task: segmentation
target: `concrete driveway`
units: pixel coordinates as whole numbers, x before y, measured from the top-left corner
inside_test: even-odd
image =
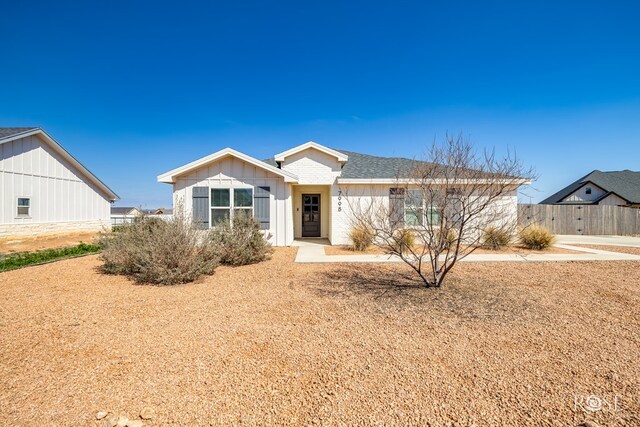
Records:
[[[632,247],[640,247],[640,237],[620,236],[599,236],[577,235],[556,235],[556,243],[561,244],[574,244],[597,245],[608,245]]]

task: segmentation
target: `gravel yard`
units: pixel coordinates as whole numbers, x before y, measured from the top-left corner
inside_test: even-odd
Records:
[[[173,287],[140,286],[120,277],[99,274],[97,255],[0,273],[0,425],[101,425],[95,414],[102,410],[136,419],[145,406],[155,413],[144,425],[481,425],[577,425],[588,419],[606,425],[640,425],[640,293],[639,262],[462,263],[442,290],[423,289],[403,264],[294,264],[295,248],[280,248],[268,263],[238,268],[219,267],[216,274],[197,283]],[[605,401],[600,411],[590,413],[584,399],[591,394]]]

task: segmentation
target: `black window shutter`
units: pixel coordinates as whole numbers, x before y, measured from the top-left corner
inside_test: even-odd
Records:
[[[201,229],[205,229],[209,228],[209,217],[210,213],[209,196],[209,187],[192,187],[192,207],[193,223],[196,228]]]
[[[259,186],[254,188],[254,216],[256,220],[260,223],[261,229],[266,230],[270,228],[270,186]]]

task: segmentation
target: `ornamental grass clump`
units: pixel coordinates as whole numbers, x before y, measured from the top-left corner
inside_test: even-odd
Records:
[[[260,223],[250,216],[239,211],[233,214],[232,222],[226,221],[220,222],[210,231],[209,240],[211,245],[215,247],[218,254],[220,262],[225,265],[238,266],[252,264],[264,261],[270,258],[273,250],[260,229]]]
[[[362,252],[367,250],[373,243],[374,239],[374,235],[373,231],[368,228],[364,226],[359,225],[353,227],[349,233],[349,237],[352,242],[352,250]]]
[[[544,250],[550,248],[553,244],[555,240],[555,236],[547,229],[540,226],[532,225],[521,230],[519,234],[520,241],[526,248],[534,250]]]
[[[503,249],[507,247],[511,244],[512,237],[511,233],[507,230],[491,226],[484,230],[482,241],[482,246],[489,249],[495,250],[499,250]]]
[[[143,216],[132,223],[124,226],[116,232],[102,234],[98,242],[102,250],[100,256],[103,263],[102,269],[104,273],[125,275],[133,278],[136,282],[160,285],[174,285],[193,281],[205,275],[213,274],[219,263],[218,256],[214,248],[201,232],[193,228],[191,224],[179,214],[168,220]]]

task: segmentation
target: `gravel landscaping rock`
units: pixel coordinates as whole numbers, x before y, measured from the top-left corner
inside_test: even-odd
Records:
[[[220,267],[214,275],[191,284],[170,287],[140,286],[123,277],[102,275],[95,255],[0,274],[0,425],[105,425],[113,416],[96,421],[96,407],[128,416],[143,415],[140,408],[153,407],[155,414],[144,426],[191,425],[377,425],[576,426],[588,419],[603,426],[640,425],[640,279],[637,273],[640,261],[460,264],[442,289],[424,289],[403,264],[294,264],[295,248],[282,248],[266,263],[234,268]],[[591,413],[584,403],[592,395],[606,403]]]
[[[149,420],[155,417],[155,412],[153,408],[149,407],[144,407],[141,412],[140,415],[140,417],[144,420]]]

